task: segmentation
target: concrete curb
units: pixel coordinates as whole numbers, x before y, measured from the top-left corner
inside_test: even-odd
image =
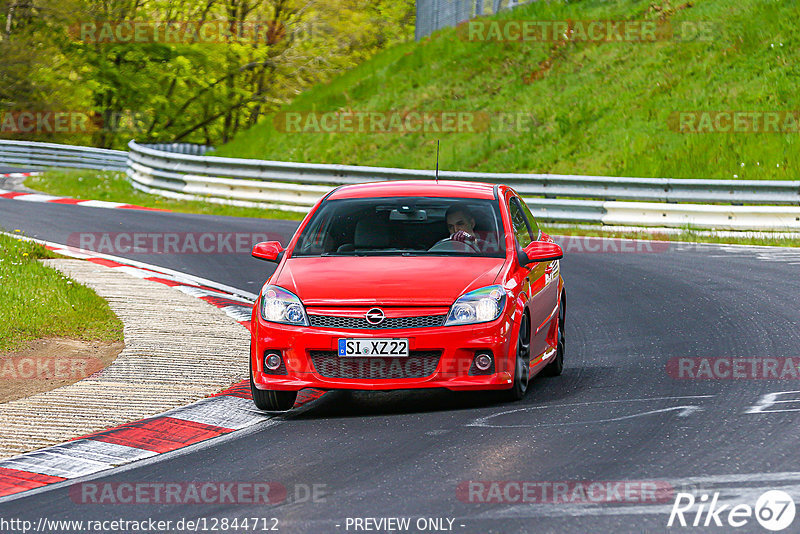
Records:
[[[38,172],[12,172],[10,173],[4,173],[0,174],[0,179],[9,178],[23,178],[31,176],[41,174]]]
[[[84,200],[67,197],[61,197],[34,192],[25,186],[25,191],[18,191],[3,189],[0,188],[0,198],[11,199],[32,202],[43,202],[76,205],[86,207],[94,207],[118,209],[126,209],[167,212],[168,210],[157,208],[153,208],[117,202],[94,200]],[[15,188],[19,188],[21,184],[13,184]],[[14,177],[12,174],[8,176]]]
[[[12,499],[19,493],[67,480],[71,480],[178,449],[253,426],[271,417],[253,406],[247,380],[239,380],[246,373],[249,350],[249,312],[253,304],[246,297],[208,286],[190,276],[136,262],[136,267],[111,256],[95,257],[89,252],[50,243],[45,246],[61,254],[88,260],[45,260],[69,276],[93,288],[106,300],[124,323],[126,347],[111,366],[75,384],[0,405],[0,418],[3,422],[0,443],[0,463],[0,500]],[[301,405],[321,397],[323,390],[303,390],[296,405]],[[220,393],[213,393],[234,384]]]
[[[12,172],[10,173],[0,173],[0,190],[7,192],[14,191],[14,192],[35,193],[39,193],[24,185],[24,182],[27,177],[34,176],[41,174],[40,172]]]
[[[248,329],[228,318],[221,310],[202,301],[158,283],[124,275],[92,262],[64,259],[43,261],[79,283],[89,286],[105,299],[124,324],[125,348],[109,367],[74,384],[0,405],[0,418],[3,422],[3,434],[0,438],[0,459],[33,450],[188,404],[210,395],[240,380],[247,365],[249,341]]]

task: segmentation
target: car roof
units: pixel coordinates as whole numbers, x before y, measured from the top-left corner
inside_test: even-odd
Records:
[[[372,182],[343,186],[335,190],[327,199],[341,199],[356,198],[417,196],[434,197],[468,198],[475,199],[495,199],[494,189],[496,184],[446,180],[410,180],[401,181]]]

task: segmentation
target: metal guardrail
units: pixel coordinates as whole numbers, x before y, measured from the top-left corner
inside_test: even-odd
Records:
[[[159,143],[157,144],[152,144],[144,145],[150,148],[159,151],[201,156],[214,148],[210,146],[187,143]]]
[[[60,144],[7,140],[0,140],[0,163],[4,163],[29,167],[39,168],[58,167],[124,171],[127,167],[127,152],[123,151]]]
[[[215,194],[228,187],[230,198],[237,198],[235,189],[239,187],[256,191],[274,186],[276,182],[325,186],[388,180],[434,179],[435,171],[359,166],[315,164],[214,157],[196,157],[153,149],[150,145],[140,145],[132,141],[129,145],[131,165],[139,170],[131,176],[135,181],[149,173],[145,186],[161,182],[165,189],[202,194]],[[713,180],[617,177],[440,171],[440,179],[502,183],[512,186],[524,197],[569,198],[611,201],[622,200],[674,203],[688,202],[693,203],[800,205],[800,181],[732,180]],[[244,179],[252,182],[228,182],[224,179]],[[315,187],[306,190],[315,192],[327,190]],[[254,199],[251,195],[241,195],[242,200]],[[299,193],[304,188],[292,188]],[[302,200],[301,205],[311,205]]]
[[[434,171],[359,166],[311,164],[231,158],[187,156],[183,153],[166,153],[156,149],[151,145],[141,145],[132,141],[129,145],[129,166],[127,172],[132,185],[139,190],[169,197],[251,207],[263,207],[305,212],[332,188],[340,185],[391,180],[431,180],[435,178]],[[597,222],[605,212],[600,201],[525,198],[534,213],[543,219]],[[504,175],[493,175],[442,171],[439,177],[443,180],[491,181],[486,177],[495,176],[500,184]]]
[[[699,180],[581,176],[541,174],[511,174],[441,171],[439,179],[504,183],[515,188],[525,199],[536,217],[547,221],[659,226],[754,230],[800,230],[800,181]],[[133,188],[167,197],[243,206],[269,208],[305,212],[334,187],[348,184],[387,180],[434,179],[434,171],[343,165],[313,164],[206,156],[207,146],[184,144],[144,145],[131,141],[128,152],[62,145],[16,141],[0,141],[0,162],[36,167],[69,167],[125,171]]]
[[[800,181],[691,180],[677,179],[582,176],[539,174],[512,174],[441,171],[439,179],[504,183],[515,188],[525,199],[536,217],[550,221],[572,221],[653,226],[680,226],[691,225],[701,228],[759,229],[800,229],[800,201]],[[342,165],[314,164],[190,155],[163,151],[131,141],[130,147],[128,175],[134,187],[147,192],[178,198],[196,199],[243,206],[256,206],[305,211],[334,186],[383,180],[434,179],[435,171]],[[724,204],[728,206],[700,205],[695,203]]]

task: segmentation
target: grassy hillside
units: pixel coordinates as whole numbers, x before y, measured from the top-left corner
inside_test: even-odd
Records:
[[[442,141],[441,164],[442,169],[502,172],[542,172],[651,177],[774,179],[797,179],[800,166],[799,133],[679,133],[674,126],[675,113],[691,111],[766,111],[799,110],[800,49],[794,28],[800,27],[800,10],[795,0],[697,0],[693,2],[656,0],[632,1],[589,0],[570,2],[538,2],[494,17],[499,19],[560,20],[652,20],[677,26],[687,21],[705,21],[714,27],[705,40],[660,40],[656,42],[529,42],[467,41],[453,28],[441,30],[428,39],[392,48],[328,84],[304,92],[286,109],[292,111],[445,111],[486,112],[493,117],[485,131],[448,133],[286,133],[269,118],[217,150],[218,155],[293,161],[424,168],[433,167],[437,137]],[[497,112],[523,116],[520,125],[502,125]]]

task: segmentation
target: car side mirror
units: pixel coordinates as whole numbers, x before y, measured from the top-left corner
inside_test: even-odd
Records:
[[[279,262],[282,258],[285,251],[279,241],[271,241],[269,242],[261,242],[254,245],[251,255],[256,258],[273,262]]]
[[[557,260],[563,258],[563,250],[558,244],[544,241],[534,241],[523,249],[519,250],[519,263],[523,267],[531,263]]]

